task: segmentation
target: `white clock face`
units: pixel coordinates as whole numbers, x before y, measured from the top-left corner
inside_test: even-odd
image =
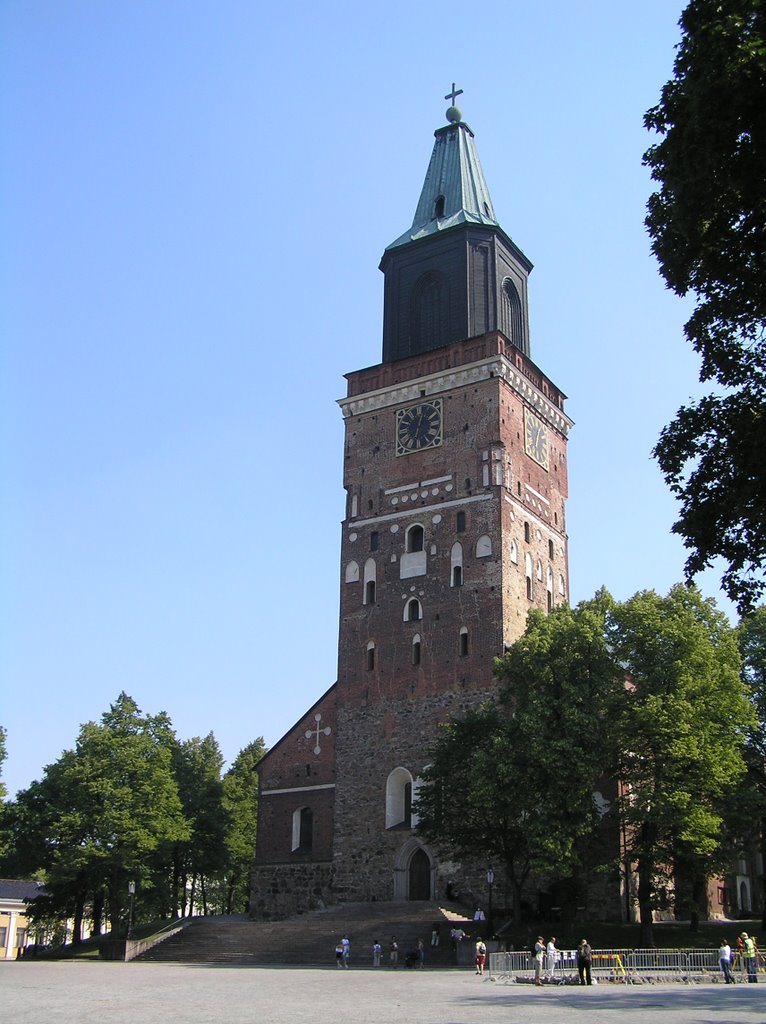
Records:
[[[549,467],[548,431],[546,425],[533,413],[525,408],[525,453],[547,471]]]
[[[396,455],[403,455],[442,445],[442,403],[440,399],[429,402],[423,402],[415,406],[398,411],[396,415]]]

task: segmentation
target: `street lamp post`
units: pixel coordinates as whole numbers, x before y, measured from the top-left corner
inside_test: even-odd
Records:
[[[132,880],[128,882],[129,904],[129,911],[127,933],[127,939],[130,939],[132,935],[133,922],[134,902],[136,887],[135,881]]]
[[[487,930],[489,935],[493,934],[492,927],[493,914],[492,907],[492,889],[494,881],[494,872],[491,865],[489,865],[486,876],[486,878],[488,889],[488,915]]]

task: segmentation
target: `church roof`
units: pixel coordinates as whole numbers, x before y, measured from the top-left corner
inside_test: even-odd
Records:
[[[471,129],[461,119],[461,112],[453,105],[447,110],[447,117],[452,123],[435,131],[435,142],[418,204],[411,227],[387,247],[387,251],[424,237],[433,236],[462,224],[475,224],[499,228]]]

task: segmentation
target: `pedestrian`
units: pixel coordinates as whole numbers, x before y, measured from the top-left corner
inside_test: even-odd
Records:
[[[398,963],[398,954],[399,948],[395,936],[392,936],[389,948],[389,962],[390,966],[396,968]]]
[[[337,968],[343,968],[343,945],[340,940],[336,945],[335,949],[336,965]]]
[[[726,984],[731,984],[735,983],[731,970],[732,951],[727,939],[723,939],[719,951],[719,962]]]
[[[536,986],[542,986],[543,961],[545,953],[544,937],[539,935],[534,947],[533,954],[535,971],[534,976]]]
[[[380,966],[382,949],[381,945],[376,938],[376,940],[374,940],[372,949],[373,965],[376,968]]]
[[[559,952],[555,947],[556,937],[552,937],[547,943],[546,952],[546,958],[547,978],[550,982],[554,980],[555,968],[556,963],[559,957]]]
[[[755,942],[746,932],[742,932],[741,937],[743,942],[744,952],[744,956],[747,967],[747,979],[749,983],[757,983],[757,958]]]
[[[481,936],[478,936],[475,946],[475,956],[476,974],[483,975],[486,961],[486,946]]]
[[[350,951],[350,942],[347,936],[342,937],[343,957],[343,966],[347,969],[349,965]]]
[[[587,939],[583,938],[577,948],[576,954],[576,958],[579,980],[580,985],[592,985],[591,969],[592,963],[592,949]]]
[[[432,948],[438,947],[440,943],[440,931],[439,924],[437,923],[433,925],[431,935],[431,939],[430,943]]]
[[[473,919],[476,921],[485,921],[485,915],[483,910],[481,907],[477,907],[474,914]]]
[[[424,966],[425,954],[425,948],[422,939],[417,939],[417,964],[418,968],[422,968]]]

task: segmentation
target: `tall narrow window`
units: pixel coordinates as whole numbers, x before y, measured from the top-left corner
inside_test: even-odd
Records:
[[[528,551],[525,555],[525,568],[526,590],[526,595],[528,600],[532,600],[532,585],[533,569],[531,556]]]
[[[462,545],[458,542],[452,545],[451,554],[451,587],[462,586],[463,580],[462,560],[463,556]]]
[[[452,574],[452,581],[451,583],[452,587],[458,587],[462,586],[463,582],[462,566],[457,565],[453,567]]]
[[[422,551],[424,546],[424,531],[422,526],[415,524],[407,529],[406,540],[406,551],[409,553]]]
[[[419,666],[421,662],[421,639],[419,634],[417,634],[413,637],[412,648],[412,666]]]
[[[526,543],[530,542],[530,523],[525,521],[524,526],[524,539]]]
[[[404,621],[419,621],[422,617],[422,609],[420,603],[417,599],[413,598],[407,602],[405,608]]]
[[[313,839],[313,814],[311,808],[307,807],[303,807],[293,812],[292,823],[292,852],[307,852],[311,850]]]
[[[517,289],[509,277],[503,281],[502,289],[501,320],[501,330],[516,348],[524,350],[523,329],[523,318],[521,302]]]
[[[445,203],[445,198],[443,195],[439,195],[436,199],[435,204],[435,217],[439,219],[444,217]]]
[[[459,652],[460,656],[467,656],[469,652],[469,639],[467,627],[462,627],[459,636]]]
[[[373,531],[370,536],[370,551],[377,551],[379,548],[379,531]]]
[[[466,513],[463,511],[459,511],[456,516],[456,532],[464,532],[466,528]]]
[[[374,670],[375,666],[375,644],[371,640],[368,644],[366,654],[366,666],[368,671]]]
[[[364,567],[364,583],[363,604],[370,604],[375,602],[376,592],[376,564],[374,558],[368,558]]]

